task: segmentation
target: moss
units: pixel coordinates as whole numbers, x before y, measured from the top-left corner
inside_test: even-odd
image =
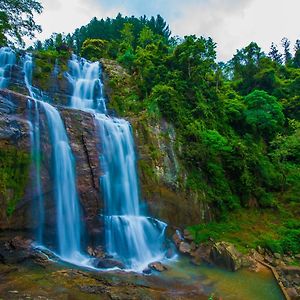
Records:
[[[60,79],[64,78],[63,77],[63,73],[68,70],[68,66],[67,66],[70,55],[69,53],[64,51],[60,52],[53,50],[43,50],[34,52],[34,62],[35,66],[33,69],[33,78],[34,84],[44,90],[46,90],[50,83],[51,76],[54,69],[55,64],[57,63],[59,68],[59,74],[56,76]]]
[[[6,146],[0,148],[0,193],[6,203],[6,212],[8,216],[12,215],[18,202],[23,196],[28,179],[29,175],[30,155],[26,152],[18,149],[14,146]]]

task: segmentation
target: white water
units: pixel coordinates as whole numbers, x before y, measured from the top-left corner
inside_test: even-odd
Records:
[[[136,158],[130,123],[124,120],[107,116],[107,112],[105,104],[105,99],[103,95],[103,86],[100,79],[101,73],[99,62],[91,63],[83,59],[78,60],[76,56],[73,56],[69,64],[69,69],[68,78],[73,87],[73,94],[70,105],[74,108],[88,111],[93,113],[98,124],[101,144],[101,153],[100,157],[101,167],[104,172],[100,179],[105,203],[105,212],[104,216],[105,226],[106,251],[124,263],[127,269],[138,271],[142,271],[151,262],[164,259],[164,252],[162,248],[166,224],[160,221],[142,215],[140,211],[139,194],[139,188],[136,167]]]
[[[35,119],[33,123],[33,153],[39,156],[41,151],[40,142],[40,133],[39,108],[42,108],[47,118],[49,134],[52,147],[52,152],[51,156],[53,169],[53,182],[54,198],[56,209],[56,227],[57,249],[54,249],[63,260],[79,265],[86,265],[89,259],[81,252],[81,216],[78,196],[76,188],[76,181],[74,159],[63,122],[57,109],[50,104],[42,101],[39,90],[33,87],[31,83],[33,62],[31,54],[26,54],[23,63],[24,78],[26,86],[31,97],[34,104],[34,109]],[[43,231],[45,215],[44,203],[40,195],[39,202],[39,239],[42,244],[43,241]],[[35,166],[37,174],[36,182],[38,193],[42,195],[40,176],[40,159],[35,161]],[[33,108],[30,103],[29,108]]]
[[[15,53],[11,48],[7,47],[3,47],[1,48],[0,49],[0,88],[5,88],[8,86],[9,80],[9,74],[11,67],[15,64],[16,58]]]

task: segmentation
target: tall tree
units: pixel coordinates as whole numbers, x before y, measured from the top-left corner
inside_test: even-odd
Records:
[[[282,46],[284,49],[284,53],[285,63],[286,65],[290,63],[292,59],[292,55],[290,51],[290,41],[285,37],[281,40]]]
[[[279,51],[276,45],[272,42],[270,49],[269,56],[272,60],[280,64],[284,63],[283,62],[282,55]]]
[[[33,39],[35,31],[41,32],[41,27],[34,22],[33,15],[35,13],[41,13],[43,8],[39,1],[35,0],[0,0],[0,45],[12,44],[16,43],[22,46],[24,46],[23,36],[27,36]]]

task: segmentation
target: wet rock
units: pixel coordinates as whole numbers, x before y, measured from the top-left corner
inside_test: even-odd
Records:
[[[190,254],[191,252],[191,245],[189,243],[185,242],[181,242],[179,246],[179,251],[184,254]]]
[[[121,262],[117,260],[111,259],[98,259],[96,262],[96,267],[106,269],[112,268],[116,268],[125,269],[125,265]]]
[[[152,271],[150,267],[145,268],[142,272],[144,273],[142,274],[149,275],[153,272]]]
[[[213,245],[210,253],[210,257],[215,264],[217,265],[225,268],[232,271],[236,271],[241,268],[242,264],[242,256],[235,248],[232,244],[224,242],[218,242]]]
[[[209,244],[200,244],[195,250],[190,253],[193,258],[192,261],[193,264],[199,264],[202,262],[209,263],[210,265],[211,261],[210,256],[211,249],[211,245]]]
[[[183,239],[182,235],[179,230],[175,230],[177,231],[173,234],[172,238],[176,246],[179,247],[180,243],[184,240]]]
[[[89,246],[87,248],[87,253],[91,256],[99,258],[113,258],[112,256],[110,257],[106,256],[106,255],[102,247],[100,246],[95,247],[97,248],[91,248],[93,247]]]
[[[168,268],[160,262],[153,262],[149,264],[148,267],[153,270],[160,272],[166,271]]]
[[[10,247],[10,249],[17,250],[28,250],[30,249],[32,244],[32,240],[28,239],[26,239],[20,236],[16,236],[5,245],[8,247]]]

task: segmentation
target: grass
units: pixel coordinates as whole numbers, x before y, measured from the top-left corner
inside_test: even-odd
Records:
[[[286,208],[281,207],[280,209],[242,209],[229,213],[223,221],[219,222],[212,222],[208,224],[203,224],[192,226],[188,228],[194,236],[196,243],[206,242],[210,238],[211,238],[217,241],[226,241],[232,243],[243,253],[247,253],[252,248],[256,248],[258,245],[267,248],[273,252],[284,253],[300,253],[300,221]]]

